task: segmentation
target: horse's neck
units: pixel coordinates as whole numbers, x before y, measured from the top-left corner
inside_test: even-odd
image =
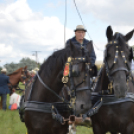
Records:
[[[58,101],[58,97],[52,93],[45,87],[44,86],[39,80],[38,78],[37,78],[34,83],[32,89],[32,91],[30,99],[31,100],[45,102],[53,102]],[[43,82],[57,94],[59,94],[63,86],[63,84],[61,80],[58,75],[60,74],[56,73],[56,69],[53,73],[52,71],[51,77],[49,79],[44,75],[46,74],[42,73],[39,74],[41,79],[42,79]],[[28,89],[27,93],[29,94],[28,91],[29,93],[31,89]],[[57,72],[59,72],[62,70],[60,69],[61,70]]]
[[[19,74],[11,75],[10,74],[9,79],[12,85],[14,86],[18,84],[20,80],[20,75],[22,74],[17,73]]]
[[[109,79],[108,79],[106,71],[105,66],[104,66],[101,71],[101,74],[100,74],[98,82],[96,86],[95,91],[107,90],[108,89]]]

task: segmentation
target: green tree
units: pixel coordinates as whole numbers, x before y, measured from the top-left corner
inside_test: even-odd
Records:
[[[39,68],[40,67],[40,63],[38,64],[33,60],[29,58],[23,58],[18,62],[20,63],[16,63],[12,62],[8,64],[5,64],[4,66],[7,70],[7,74],[9,74],[22,67],[28,66],[26,67],[28,68],[26,69],[31,70],[37,67]]]
[[[7,70],[7,74],[9,74],[20,68],[21,67],[17,64],[12,62],[13,63],[5,64],[4,66]]]
[[[33,60],[29,58],[23,58],[22,60],[21,58],[19,65],[24,67],[27,66],[28,70],[31,70],[35,68],[36,67],[38,67],[38,64]]]

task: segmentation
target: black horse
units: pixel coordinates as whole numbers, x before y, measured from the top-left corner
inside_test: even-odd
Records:
[[[59,98],[61,98],[59,95],[63,86],[62,80],[64,65],[67,70],[64,70],[64,75],[63,82],[67,84],[70,88],[69,92],[70,100],[71,102],[66,106],[72,107],[72,111],[65,111],[60,113],[63,117],[68,118],[70,114],[76,114],[74,115],[82,114],[88,111],[91,107],[91,102],[90,97],[91,99],[90,85],[88,82],[93,71],[91,68],[89,55],[90,55],[92,49],[92,45],[90,44],[87,45],[87,49],[82,48],[74,46],[73,44],[70,44],[67,48],[54,52],[42,65],[36,77],[32,86],[32,90],[30,89],[26,89],[25,98],[26,103],[28,101],[32,102],[37,103],[36,108],[42,103],[44,104],[42,107],[46,107],[44,103],[49,103],[54,104],[52,103],[58,102],[59,104]],[[48,112],[41,111],[32,110],[27,108],[26,110],[25,108],[25,124],[27,128],[28,134],[64,134],[68,132],[68,124],[66,121],[64,125],[63,125],[52,118],[52,114],[51,111],[47,113]],[[65,110],[62,107],[61,105],[60,109]],[[53,89],[51,91],[47,90],[49,89]],[[65,62],[66,64],[68,66],[65,66]],[[67,63],[67,59],[68,57],[68,61]],[[75,99],[76,96],[76,101]]]
[[[100,77],[96,86],[95,91],[104,94],[109,93],[107,94],[113,93],[116,95],[100,95],[98,96],[103,97],[103,105],[99,110],[99,112],[91,117],[92,119],[93,128],[94,134],[104,134],[109,131],[113,134],[117,134],[115,133],[119,132],[122,134],[133,134],[134,130],[134,98],[133,100],[134,92],[134,86],[132,83],[130,68],[131,61],[133,57],[133,53],[131,48],[127,45],[128,40],[132,37],[134,30],[130,32],[124,36],[123,35],[119,33],[115,33],[113,37],[113,32],[110,26],[107,28],[107,32],[108,43],[106,47],[105,55],[104,60],[104,65],[100,73]],[[108,90],[109,83],[112,79],[112,81],[113,86],[111,86]],[[126,95],[126,91],[132,93],[132,96],[130,93]],[[126,85],[129,80],[129,86]],[[123,97],[121,98],[116,98],[118,97]]]

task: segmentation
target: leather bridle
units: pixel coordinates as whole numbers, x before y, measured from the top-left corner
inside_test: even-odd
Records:
[[[86,78],[88,79],[90,71],[92,71],[91,66],[88,59],[89,58],[88,54],[88,50],[87,52],[84,47],[81,47],[82,51],[84,51],[84,57],[78,57],[76,58],[68,57],[67,63],[69,68],[69,73],[65,77],[64,73],[63,76],[62,80],[65,85],[68,81],[69,79],[70,83],[70,100],[66,100],[62,97],[60,96],[53,90],[45,84],[37,72],[36,76],[42,85],[48,90],[56,96],[61,100],[63,101],[61,102],[56,102],[50,103],[46,102],[30,101],[30,99],[32,91],[33,88],[31,88],[28,98],[28,99],[25,103],[25,110],[27,110],[38,111],[47,113],[51,111],[52,115],[52,118],[58,121],[62,124],[65,124],[66,121],[68,121],[68,119],[64,119],[64,117],[60,115],[59,110],[61,109],[63,112],[65,108],[67,113],[69,110],[71,114],[75,115],[76,109],[76,92],[79,91],[86,90],[90,90],[90,81],[89,81],[87,86],[82,88],[78,88],[86,79]],[[73,64],[74,62],[81,63],[85,63],[85,73],[84,77],[80,83],[76,85],[75,86],[73,77],[76,77],[80,75],[75,76],[73,71],[76,71],[71,69],[73,69]],[[82,115],[83,119],[84,119],[93,115],[98,112],[98,111],[102,104],[102,99],[101,99],[85,114]],[[42,107],[38,109],[37,107],[39,107],[41,106]],[[80,73],[75,72],[78,74]],[[38,106],[39,104],[40,106]],[[42,108],[43,106],[43,110]],[[21,112],[20,113],[21,115]]]
[[[37,71],[37,76],[39,80],[43,85],[45,88],[51,92],[61,100],[63,101],[61,102],[70,103],[70,108],[74,108],[75,110],[74,106],[75,107],[76,96],[76,92],[79,91],[86,90],[90,90],[90,82],[88,82],[88,85],[86,87],[78,88],[84,81],[85,83],[86,78],[89,77],[89,72],[92,71],[90,63],[88,61],[88,51],[84,50],[86,49],[82,47],[82,51],[86,52],[85,53],[85,56],[83,57],[76,58],[68,57],[68,59],[65,65],[65,67],[68,66],[69,68],[68,76],[67,74],[66,76],[63,74],[62,82],[65,84],[67,84],[69,79],[70,83],[70,101],[65,100],[64,98],[58,95],[55,91],[50,88],[43,82],[38,73]],[[85,63],[85,73],[84,77],[80,83],[76,85],[74,83],[74,79],[72,78],[77,77],[79,76],[79,72],[76,76],[76,73],[74,76],[74,71],[76,70],[72,70],[72,69],[74,62],[77,62],[77,64],[81,63]],[[90,78],[89,79],[90,81]]]
[[[113,89],[112,83],[113,85],[113,80],[112,76],[115,72],[120,71],[125,71],[127,75],[127,79],[128,77],[131,73],[131,69],[130,68],[127,60],[125,56],[124,51],[120,50],[119,51],[118,39],[123,37],[121,35],[120,33],[116,33],[117,35],[116,34],[116,39],[109,42],[106,47],[104,61],[105,66],[107,75],[109,79],[110,82],[109,85],[108,89],[111,89],[109,90]],[[111,67],[109,68],[107,60],[107,52],[109,47],[111,46],[114,45],[115,47],[115,56],[114,61]],[[118,56],[120,52],[121,54],[121,55],[126,66],[127,67],[120,67],[113,70],[112,70],[116,63],[117,63],[118,59]],[[110,91],[110,95],[112,92],[113,91]],[[127,42],[126,45],[128,45]]]

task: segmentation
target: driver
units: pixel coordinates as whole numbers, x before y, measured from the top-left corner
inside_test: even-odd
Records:
[[[90,41],[84,38],[87,31],[84,27],[83,25],[77,25],[76,29],[74,30],[75,34],[76,35],[72,38],[68,40],[67,40],[66,44],[66,48],[68,44],[69,45],[70,40],[74,45],[83,46],[85,46],[85,48],[87,44],[90,43],[91,44],[93,49],[92,50],[92,51],[90,55],[91,61],[91,65],[94,66],[95,64],[96,56],[94,50],[92,41]]]

